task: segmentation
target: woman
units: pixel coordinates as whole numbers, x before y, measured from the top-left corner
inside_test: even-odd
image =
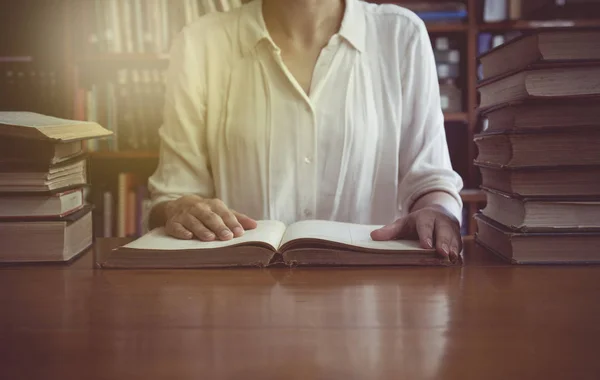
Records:
[[[175,42],[172,50],[163,127],[160,132],[162,141],[160,165],[149,181],[154,203],[150,219],[151,227],[165,225],[168,233],[177,238],[208,240],[233,238],[256,226],[254,219],[277,219],[287,223],[302,219],[324,219],[386,226],[372,232],[372,239],[419,238],[423,247],[433,247],[452,261],[462,249],[459,228],[461,179],[451,168],[445,137],[434,58],[426,29],[422,21],[410,11],[394,5],[376,5],[353,0],[254,0],[234,11],[210,14],[184,29]]]

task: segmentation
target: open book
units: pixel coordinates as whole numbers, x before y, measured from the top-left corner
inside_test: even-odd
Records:
[[[167,236],[163,228],[155,229],[137,240],[114,250],[98,261],[99,266],[105,268],[192,268],[215,267],[254,266],[261,267],[281,263],[291,266],[304,265],[450,265],[448,261],[433,250],[421,248],[418,241],[395,240],[391,241],[373,241],[370,236],[370,232],[382,226],[364,225],[326,221],[300,221],[287,226],[278,221],[258,221],[257,229],[245,231],[243,236],[227,241],[204,242],[197,240],[180,240]]]

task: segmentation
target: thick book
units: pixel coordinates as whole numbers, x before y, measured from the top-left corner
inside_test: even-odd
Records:
[[[521,196],[600,196],[600,166],[571,166],[516,168],[503,168],[479,164],[479,169],[481,173],[483,187],[495,189],[508,193],[517,194]]]
[[[558,129],[562,128],[567,129],[590,126],[596,126],[600,125],[600,97],[595,98],[579,99],[576,101],[521,101],[507,104],[487,110],[483,115],[488,121],[488,126],[485,132],[526,129],[549,129],[554,128]]]
[[[515,264],[583,264],[600,263],[600,233],[596,232],[543,233],[532,233],[516,232],[478,213],[475,217],[477,222],[478,230],[475,237],[477,243],[507,260]]]
[[[506,103],[530,99],[573,99],[600,95],[600,62],[588,62],[579,64],[566,63],[554,64],[544,64],[531,67],[526,70],[499,77],[495,77],[490,80],[482,82],[478,87],[480,95],[480,109],[483,110]]]
[[[514,194],[510,194],[487,188],[482,188],[486,193],[487,202],[482,214],[512,229],[526,232],[531,231],[546,231],[546,232],[584,229],[600,231],[600,197],[524,197]]]
[[[370,265],[450,265],[447,259],[439,255],[432,249],[422,249],[417,241],[396,240],[392,241],[373,241],[370,237],[370,232],[381,226],[361,225],[327,221],[316,221],[312,220],[294,223],[288,226],[278,221],[259,221],[256,229],[245,231],[243,236],[227,241],[204,242],[197,240],[180,240],[167,236],[163,228],[155,229],[131,243],[116,249],[97,263],[104,268],[186,268],[250,266],[261,267],[277,264],[282,264],[291,266],[302,265],[345,266]]]
[[[85,159],[78,159],[55,165],[44,171],[22,171],[0,172],[0,193],[31,192],[47,192],[59,189],[70,188],[86,185],[86,163]]]
[[[600,30],[549,30],[521,36],[491,50],[479,57],[483,70],[483,79],[487,79],[527,68],[531,65],[546,62],[581,61],[600,60]]]
[[[600,129],[596,128],[592,130],[587,129],[562,132],[532,133],[485,133],[476,135],[474,139],[479,151],[475,163],[479,164],[503,167],[520,167],[574,165],[600,165]]]
[[[68,160],[80,155],[84,152],[82,141],[77,141],[65,143],[56,143],[49,141],[28,139],[2,136],[0,139],[0,167],[7,167],[10,165],[36,165],[42,167],[48,167]]]
[[[28,217],[34,219],[53,217],[62,217],[72,213],[80,209],[84,206],[84,198],[83,189],[74,189],[54,194],[44,194],[4,195],[0,194],[0,218],[23,218]]]
[[[0,136],[7,136],[34,139],[50,140],[56,142],[69,142],[87,139],[106,137],[110,136],[112,133],[94,122],[69,120],[28,112],[0,112]]]
[[[40,221],[33,221],[27,218],[20,221],[10,220],[0,220],[0,242],[2,242],[2,249],[0,249],[0,263],[47,262],[68,262],[90,247],[93,239],[91,207],[87,206],[64,218],[51,218]]]

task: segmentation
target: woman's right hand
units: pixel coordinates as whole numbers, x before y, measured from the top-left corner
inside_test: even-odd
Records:
[[[243,235],[244,230],[256,228],[257,222],[245,215],[229,209],[220,199],[207,199],[194,195],[186,195],[174,201],[168,202],[165,209],[166,219],[165,227],[166,233],[176,238],[189,240],[195,237],[202,241],[225,240],[229,240]]]

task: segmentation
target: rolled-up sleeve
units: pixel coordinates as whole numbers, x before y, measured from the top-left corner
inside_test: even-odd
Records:
[[[402,79],[403,109],[399,164],[399,204],[402,214],[407,214],[416,200],[425,194],[435,191],[443,191],[453,196],[461,210],[462,204],[459,192],[463,185],[462,179],[452,168],[445,135],[444,118],[440,103],[439,86],[433,52],[425,25],[418,21],[409,47],[402,59]]]
[[[190,30],[186,29],[174,40],[170,55],[170,64],[167,76],[167,84],[164,111],[164,120],[159,132],[161,142],[159,164],[148,183],[153,206],[164,201],[174,200],[184,195],[194,194],[206,197],[214,197],[214,186],[206,146],[206,130],[205,121],[206,104],[205,100],[206,88],[206,75],[202,57],[202,47],[191,40]]]

